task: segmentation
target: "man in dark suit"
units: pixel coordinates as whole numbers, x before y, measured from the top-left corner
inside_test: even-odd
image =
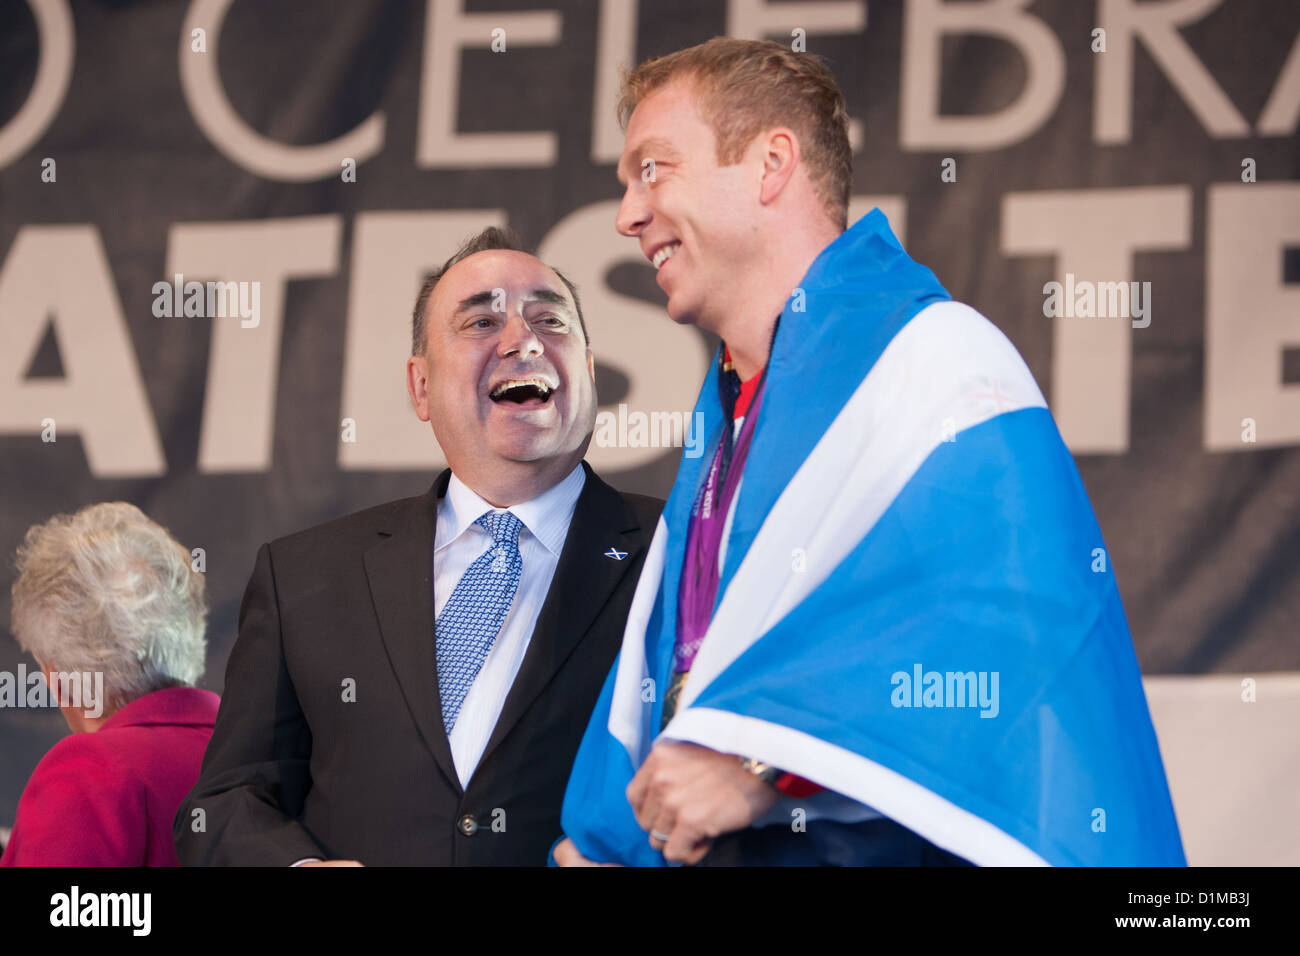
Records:
[[[568,772],[600,688],[619,647],[638,572],[662,502],[613,491],[582,461],[595,421],[594,365],[576,294],[568,280],[521,249],[510,234],[490,228],[470,242],[426,282],[416,303],[407,388],[420,418],[430,422],[450,466],[422,496],[381,505],[263,545],[241,607],[238,638],[227,667],[225,696],[198,783],[176,815],[173,832],[182,864],[284,865],[334,863],[409,865],[542,864],[560,831],[559,812]]]

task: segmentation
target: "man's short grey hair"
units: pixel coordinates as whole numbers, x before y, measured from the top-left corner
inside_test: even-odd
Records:
[[[438,282],[456,264],[474,254],[485,251],[500,250],[523,252],[530,255],[515,232],[508,228],[490,226],[465,241],[457,251],[438,269],[426,274],[418,293],[412,316],[412,356],[422,356],[427,352],[427,305]],[[585,344],[590,347],[590,339],[576,286],[568,277],[552,266],[543,263],[561,279],[572,297]]]
[[[73,514],[61,514],[30,528],[17,551],[18,577],[12,587],[12,628],[21,646],[41,663],[60,672],[102,673],[106,711],[114,711],[156,689],[194,685],[202,675],[206,654],[204,573],[192,570],[191,553],[132,504],[122,502],[93,504]]]

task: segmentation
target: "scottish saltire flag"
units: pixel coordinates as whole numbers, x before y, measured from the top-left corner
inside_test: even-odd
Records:
[[[907,257],[877,209],[823,251],[784,310],[773,345],[764,396],[727,543],[715,614],[664,736],[763,760],[825,786],[860,819],[880,813],[978,865],[1185,865],[1182,846],[1123,608],[1101,534],[1075,466],[1024,360],[998,329],[974,310],[952,301],[931,272]],[[624,790],[655,741],[671,673],[678,592],[692,501],[712,454],[683,460],[640,579],[622,647],[577,755],[563,810],[564,830],[584,855],[597,861],[662,866],[627,804]],[[696,405],[716,443],[723,427],[714,365]],[[811,800],[782,799],[762,824],[784,825]]]

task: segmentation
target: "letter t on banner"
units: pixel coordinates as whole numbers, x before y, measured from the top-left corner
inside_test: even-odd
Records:
[[[1174,251],[1187,248],[1191,240],[1191,189],[1185,186],[1101,189],[1006,194],[1003,199],[1001,248],[1007,255],[1057,255],[1056,280],[1061,281],[1068,272],[1088,282],[1131,282],[1134,253],[1140,250]],[[1066,313],[1053,318],[1053,350],[1049,405],[1067,444],[1074,453],[1122,453],[1128,449],[1132,322],[1124,317],[1071,316]]]
[[[1300,286],[1284,284],[1284,248],[1300,246],[1300,184],[1288,183],[1214,184],[1209,189],[1206,252],[1205,447],[1211,451],[1240,450],[1300,443],[1300,386],[1282,383],[1282,350],[1300,346]],[[1242,420],[1253,419],[1258,430],[1255,444],[1242,441]]]

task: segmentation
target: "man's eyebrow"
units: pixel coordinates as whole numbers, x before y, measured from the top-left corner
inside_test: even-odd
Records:
[[[454,311],[453,315],[457,315],[475,308],[492,303],[496,293],[492,290],[485,290],[470,296],[462,300]]]
[[[640,143],[628,156],[629,164],[635,169],[639,170],[645,157],[649,154],[656,154],[664,159],[669,161],[678,157],[678,153],[667,140],[660,138],[650,138]],[[626,173],[623,167],[624,164],[620,163],[616,173],[619,182],[623,184]]]
[[[493,304],[498,298],[498,290],[485,290],[462,299],[452,315],[457,315],[483,306]],[[543,302],[562,307],[571,311],[573,307],[570,302],[563,294],[546,287],[539,287],[532,290],[526,297],[526,301],[532,301]]]
[[[570,309],[572,308],[568,299],[563,295],[551,289],[543,287],[540,287],[535,289],[526,297],[527,301],[538,301],[560,306]]]

